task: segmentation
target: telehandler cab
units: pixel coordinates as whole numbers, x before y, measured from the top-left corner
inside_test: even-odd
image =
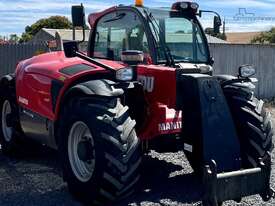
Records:
[[[165,149],[182,148],[195,172],[202,178],[204,187],[203,206],[217,206],[228,200],[241,201],[242,197],[257,194],[266,202],[275,195],[270,186],[271,158],[273,131],[270,115],[266,112],[263,101],[256,98],[253,91],[255,87],[251,78],[255,73],[255,69],[247,65],[240,67],[237,77],[226,75],[213,76],[213,60],[210,55],[207,39],[198,18],[204,11],[199,11],[198,3],[186,2],[175,2],[170,9],[151,9],[143,6],[142,1],[137,0],[136,5],[129,6],[121,5],[110,8],[102,12],[90,14],[88,19],[91,29],[87,54],[80,52],[76,41],[64,43],[64,50],[35,56],[19,63],[14,74],[10,74],[0,78],[0,98],[1,120],[0,139],[3,153],[8,154],[14,152],[19,139],[30,138],[59,151],[64,177],[72,194],[84,203],[107,205],[126,197],[133,192],[140,178],[140,169],[142,152],[152,149]],[[82,6],[72,6],[73,27],[85,27],[85,11]],[[218,33],[221,25],[221,18],[215,13],[213,32]]]

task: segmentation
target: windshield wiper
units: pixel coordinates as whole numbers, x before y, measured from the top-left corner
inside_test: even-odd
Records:
[[[152,13],[150,13],[149,18],[151,19],[151,23],[156,26],[157,26],[157,34],[159,37],[160,42],[165,54],[169,60],[168,61],[168,66],[175,66],[175,62],[173,56],[172,56],[170,48],[169,48],[164,40],[160,37],[160,33],[164,33],[164,31],[162,31],[162,29],[157,22]],[[152,21],[153,19],[153,23]]]
[[[199,42],[198,39],[197,35],[198,33],[199,32],[197,26],[194,31],[195,35],[195,41],[196,45],[198,45],[199,50],[201,54],[205,57],[207,57],[207,56],[201,47]]]
[[[154,32],[159,38],[159,42],[161,47],[162,47],[166,60],[167,66],[175,66],[175,62],[170,49],[167,45],[165,41],[161,38],[160,37],[160,32],[163,33],[162,29],[161,28],[152,14],[153,13],[148,14],[148,13],[145,9],[144,11],[148,20],[150,24],[151,23],[154,30]],[[158,42],[154,34],[153,36],[154,40],[156,44],[157,46],[158,44]]]
[[[122,13],[118,15],[113,18],[109,19],[103,22],[106,23],[107,23],[115,21],[120,20],[126,16],[126,13]]]

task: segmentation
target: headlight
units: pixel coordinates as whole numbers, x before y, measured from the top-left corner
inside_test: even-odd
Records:
[[[120,81],[129,81],[133,79],[133,69],[131,68],[123,68],[117,71],[116,72],[116,79]]]
[[[244,65],[240,67],[239,70],[239,77],[246,78],[248,78],[254,75],[255,73],[256,75],[256,71],[255,68],[251,65]]]
[[[213,71],[213,68],[211,66],[207,65],[203,65],[198,68],[202,71],[200,72],[204,74],[209,73]]]

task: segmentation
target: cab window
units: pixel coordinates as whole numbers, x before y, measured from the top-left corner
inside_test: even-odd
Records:
[[[108,14],[100,19],[97,25],[97,28],[95,38],[94,53],[94,57],[114,60],[121,61],[121,52],[127,50],[135,50],[144,51],[145,55],[149,53],[148,43],[144,28],[142,23],[139,17],[133,12],[127,12],[122,11]]]

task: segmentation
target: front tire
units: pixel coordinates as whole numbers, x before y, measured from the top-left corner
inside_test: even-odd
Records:
[[[133,192],[140,178],[139,169],[141,161],[141,153],[139,141],[136,135],[135,128],[135,121],[131,120],[128,111],[128,107],[123,107],[118,98],[91,97],[87,98],[81,98],[71,102],[64,110],[61,121],[59,139],[59,148],[63,171],[64,179],[68,184],[70,192],[79,200],[85,203],[96,205],[105,205],[125,197]]]
[[[223,91],[227,101],[233,119],[237,134],[239,139],[240,145],[242,164],[242,168],[246,169],[250,168],[254,168],[259,166],[259,157],[263,160],[267,159],[274,147],[272,141],[274,134],[271,117],[264,107],[264,102],[260,100],[255,97],[253,91],[245,85],[240,84],[238,85],[228,85],[223,88]],[[202,168],[199,153],[193,154],[186,152],[186,156],[190,163],[194,171],[198,176],[202,176]]]
[[[237,132],[240,142],[242,165],[243,168],[248,168],[255,167],[259,166],[259,158],[265,159],[273,149],[273,145],[272,141],[274,133],[272,125],[271,117],[264,107],[264,102],[254,97],[253,93],[250,89],[243,87],[229,85],[224,88],[224,92],[227,99],[228,104],[230,108]]]

